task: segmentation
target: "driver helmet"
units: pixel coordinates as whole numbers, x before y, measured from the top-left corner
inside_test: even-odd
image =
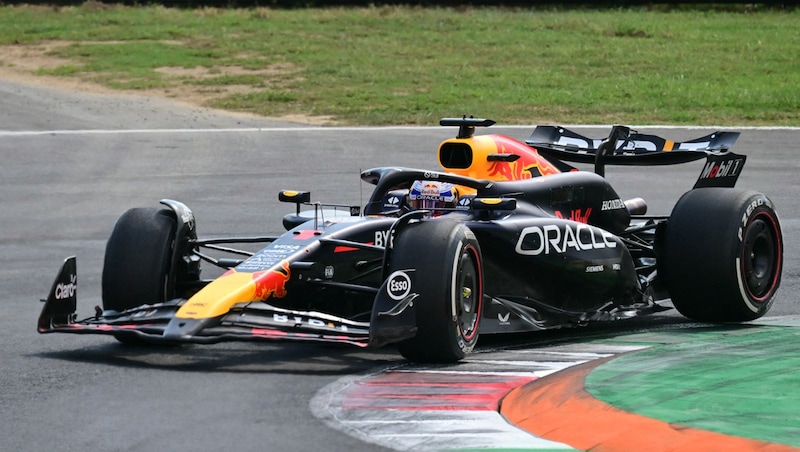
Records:
[[[415,180],[409,191],[408,202],[410,207],[415,210],[427,209],[455,208],[458,200],[458,190],[452,183],[422,180]]]

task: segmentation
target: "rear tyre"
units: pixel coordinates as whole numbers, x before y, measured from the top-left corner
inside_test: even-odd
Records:
[[[779,220],[770,200],[763,193],[725,188],[699,188],[687,193],[676,203],[664,230],[663,256],[659,267],[675,307],[683,315],[694,320],[713,322],[742,322],[756,319],[764,315],[772,305],[775,293],[780,284],[783,261],[783,243]]]
[[[416,336],[398,344],[401,355],[410,361],[448,363],[459,361],[472,351],[478,339],[478,329],[483,307],[483,278],[480,248],[474,234],[463,224],[445,220],[432,220],[412,224],[400,231],[394,242],[394,250],[391,257],[390,273],[405,272],[411,275],[410,292],[420,294],[414,301],[417,330]]]
[[[172,298],[174,290],[174,281],[170,270],[175,241],[176,221],[174,215],[170,210],[153,208],[134,208],[125,212],[118,220],[107,243],[102,276],[102,296],[104,310],[122,311],[145,304],[152,304]],[[116,335],[117,340],[128,343],[140,343],[134,337],[125,335]]]

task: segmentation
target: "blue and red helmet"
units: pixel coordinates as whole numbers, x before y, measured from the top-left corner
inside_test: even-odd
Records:
[[[455,208],[458,200],[458,190],[453,184],[444,182],[421,180],[414,181],[409,192],[408,201],[410,207],[415,210],[424,209],[432,209]]]

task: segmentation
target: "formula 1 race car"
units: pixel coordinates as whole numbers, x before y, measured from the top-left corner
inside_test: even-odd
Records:
[[[670,309],[669,301],[684,317],[707,322],[746,322],[766,314],[780,283],[783,260],[782,230],[772,203],[764,194],[733,188],[746,160],[729,149],[740,133],[721,132],[680,143],[614,126],[606,139],[591,139],[561,127],[539,125],[525,143],[499,134],[475,135],[475,128],[493,125],[494,121],[466,117],[440,120],[442,125],[459,127],[458,137],[441,142],[437,154],[442,171],[387,167],[365,170],[360,178],[376,187],[364,207],[314,203],[307,191],[281,191],[278,199],[296,206],[282,221],[287,231],[279,236],[198,239],[195,218],[188,206],[173,200],[161,200],[162,208],[131,208],[119,218],[107,243],[102,280],[102,304],[90,318],[76,320],[76,258],[67,258],[54,284],[37,323],[39,333],[110,334],[123,343],[212,343],[231,340],[289,340],[345,343],[363,347],[395,344],[406,359],[423,362],[455,362],[472,350],[480,334],[531,331],[617,320]],[[680,198],[669,216],[648,216],[643,199],[622,200],[603,176],[605,165],[664,165],[704,159],[706,163],[694,187]],[[206,281],[200,277],[201,260],[223,268],[221,276]],[[250,252],[232,247],[234,243],[265,243],[261,250]],[[594,164],[594,171],[577,171],[569,162]]]

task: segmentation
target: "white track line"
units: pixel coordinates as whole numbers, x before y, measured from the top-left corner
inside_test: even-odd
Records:
[[[24,131],[14,131],[0,130],[0,137],[31,136],[62,135],[102,135],[125,134],[175,134],[179,133],[196,134],[235,133],[305,132],[339,132],[413,130],[442,130],[443,126],[379,126],[367,127],[301,126],[293,127],[236,128],[190,129],[88,129],[66,130]],[[663,125],[635,125],[630,127],[634,129],[702,130],[750,130],[769,131],[773,130],[798,131],[800,127],[788,126],[769,126],[765,127],[751,126],[685,126]],[[607,129],[611,125],[560,125],[566,128],[599,129]],[[536,125],[498,125],[493,129],[533,129]]]

